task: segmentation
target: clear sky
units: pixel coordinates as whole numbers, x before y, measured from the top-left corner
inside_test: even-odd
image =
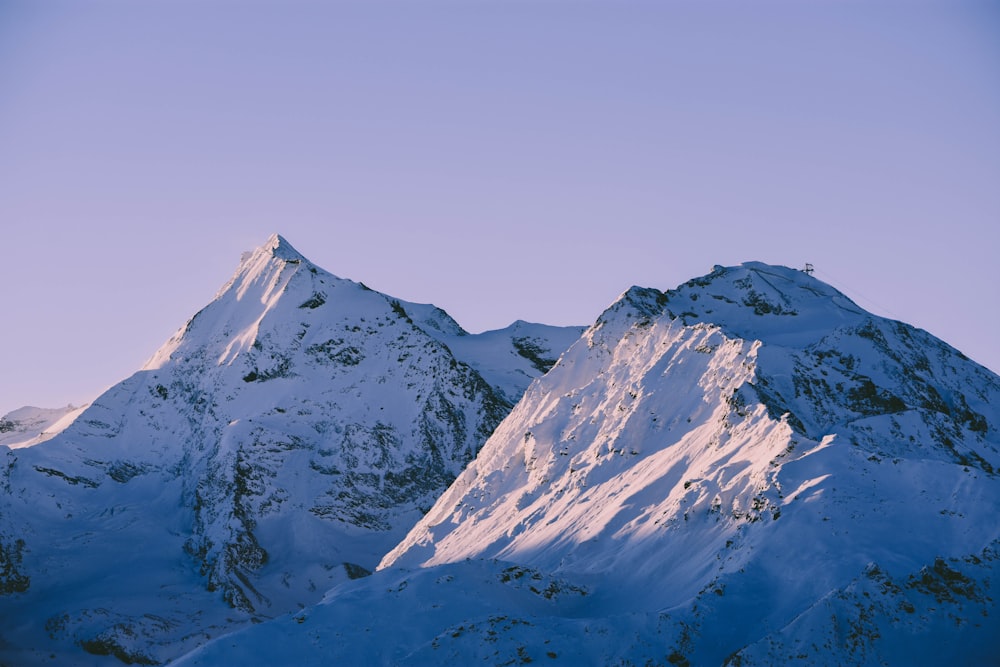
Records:
[[[319,266],[395,296],[442,306],[470,331],[502,327],[517,318],[559,324],[588,324],[630,284],[669,289],[718,265],[757,260],[799,267],[806,263],[866,308],[925,328],[997,372],[1000,363],[1000,3],[988,1],[670,2],[515,0],[325,2],[205,0],[0,0],[0,415],[26,404],[48,407],[84,402],[133,372],[229,278],[241,255],[277,231]]]

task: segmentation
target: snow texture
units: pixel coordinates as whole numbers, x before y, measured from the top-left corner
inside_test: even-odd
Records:
[[[136,374],[105,394],[45,443],[0,451],[0,664],[125,663],[316,665],[558,664],[575,665],[879,665],[998,664],[1000,627],[991,589],[1000,574],[1000,378],[926,332],[867,313],[836,290],[797,270],[755,263],[718,268],[671,291],[632,287],[585,330],[518,323],[500,331],[470,335],[438,308],[399,301],[321,271],[277,236],[245,258],[231,282]]]
[[[1000,529],[994,515],[1000,503],[1000,378],[926,332],[869,314],[830,287],[796,270],[752,263],[716,270],[669,292],[632,287],[526,393],[472,462],[369,578],[335,587],[321,604],[205,645],[178,665],[230,665],[263,654],[268,661],[301,664],[409,664],[772,665],[776,664],[855,665],[996,664],[1000,643],[992,587],[1000,571]]]
[[[163,663],[221,633],[316,603],[329,587],[369,573],[465,467],[534,377],[546,370],[535,356],[553,360],[583,329],[518,323],[502,331],[470,336],[439,308],[399,301],[319,269],[277,235],[244,258],[230,281],[136,373],[72,416],[62,411],[20,410],[5,417],[0,467],[0,664],[64,664]]]
[[[0,444],[13,449],[31,446],[52,438],[63,430],[81,413],[86,409],[87,405],[77,407],[70,405],[63,408],[40,408],[28,406],[15,410],[0,418]]]

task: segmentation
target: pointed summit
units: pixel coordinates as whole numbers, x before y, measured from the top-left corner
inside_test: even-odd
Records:
[[[235,272],[216,294],[211,304],[197,313],[143,365],[146,370],[162,366],[184,346],[202,347],[208,339],[227,339],[226,352],[219,358],[219,363],[229,363],[256,340],[257,330],[264,316],[273,311],[286,295],[301,302],[324,302],[326,297],[319,294],[316,282],[328,281],[332,284],[348,283],[316,267],[278,234],[272,234],[263,245],[242,255],[240,263]],[[308,267],[309,271],[301,272],[302,267]]]
[[[307,259],[297,251],[285,238],[275,232],[267,240],[263,246],[261,246],[261,250],[269,252],[273,256],[288,261],[303,260]]]
[[[294,263],[308,262],[307,258],[300,253],[281,235],[274,233],[260,246],[253,250],[244,252],[241,257],[241,263],[231,281],[223,288],[223,292],[241,275],[258,273],[274,259],[281,260],[285,262]]]

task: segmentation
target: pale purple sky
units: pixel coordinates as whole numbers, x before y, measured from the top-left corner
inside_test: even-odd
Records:
[[[1000,3],[958,0],[881,2],[396,1],[352,2],[181,0],[0,0],[0,217],[5,245],[0,263],[0,415],[26,404],[50,407],[86,401],[133,372],[226,281],[245,251],[277,232],[323,268],[407,300],[437,303],[471,331],[502,327],[517,318],[560,324],[587,324],[632,283],[667,289],[720,265],[754,260],[798,266],[811,261],[820,276],[872,311],[922,326],[996,372],[1000,359]]]

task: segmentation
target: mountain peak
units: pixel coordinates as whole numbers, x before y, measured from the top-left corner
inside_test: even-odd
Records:
[[[989,599],[979,594],[942,593],[950,581],[986,589],[985,569],[958,573],[963,566],[1000,562],[996,524],[988,518],[1000,463],[997,432],[1000,379],[925,332],[867,313],[833,288],[800,270],[751,262],[715,270],[667,292],[634,286],[625,292],[547,374],[537,380],[463,473],[380,565],[376,576],[408,576],[408,593],[419,590],[415,572],[445,582],[440,567],[496,559],[498,588],[521,579],[542,582],[546,572],[562,582],[531,589],[552,600],[585,585],[588,599],[567,603],[568,613],[543,630],[509,626],[506,645],[534,648],[533,638],[575,635],[570,646],[597,635],[593,619],[649,616],[631,626],[606,626],[616,640],[656,627],[631,650],[616,646],[605,656],[590,648],[579,662],[705,664],[784,664],[796,658],[818,664],[936,662],[925,657],[956,635],[951,627],[924,625],[950,599],[949,624],[979,623]],[[448,620],[421,639],[444,655],[474,626],[469,620]],[[997,632],[985,629],[962,635],[964,662],[989,662],[977,652],[995,649]],[[841,640],[846,626],[868,637],[856,649]],[[569,649],[546,643],[545,650],[565,660]],[[907,654],[916,637],[930,638]],[[419,610],[432,607],[424,595]]]
[[[736,266],[727,267],[716,265],[710,273],[702,277],[692,279],[667,293],[670,298],[695,291],[709,292],[716,300],[723,300],[721,291],[729,292],[728,297],[739,297],[741,303],[754,309],[757,315],[777,315],[788,314],[799,304],[809,301],[834,302],[836,307],[859,313],[863,310],[835,288],[801,270],[779,265],[772,265],[757,261],[748,261]],[[764,304],[760,299],[765,295],[774,299],[774,303]]]
[[[860,322],[871,315],[833,287],[800,270],[752,261],[729,267],[716,265],[709,274],[690,280],[674,289],[662,293],[644,288],[633,288],[624,294],[619,303],[625,302],[646,317],[651,317],[658,308],[672,319],[679,318],[686,323],[702,322],[719,326],[730,335],[776,343],[804,345],[814,341],[816,335],[836,327]]]
[[[310,261],[295,249],[285,238],[275,232],[264,243],[253,250],[243,252],[239,266],[231,281],[221,289],[219,294],[232,287],[239,277],[256,276],[263,271],[267,271],[269,266],[284,266],[284,263],[297,264]],[[272,260],[279,260],[279,264],[274,264]]]
[[[297,260],[301,261],[305,259],[286,239],[279,234],[275,233],[269,237],[260,250],[267,252],[277,258],[288,260]]]
[[[729,335],[745,339],[797,346],[804,346],[815,340],[816,335],[842,325],[856,323],[871,316],[835,288],[800,270],[753,261],[734,266],[715,265],[710,273],[690,280],[671,290],[663,291],[653,288],[633,286],[627,290],[598,318],[595,327],[599,329],[614,321],[630,327],[632,321],[649,323],[663,315],[686,324],[699,322],[718,326]]]

